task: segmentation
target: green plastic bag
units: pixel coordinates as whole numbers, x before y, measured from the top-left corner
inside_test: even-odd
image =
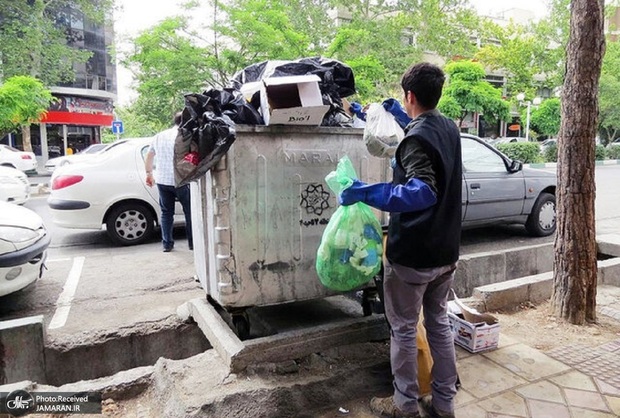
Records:
[[[349,206],[340,206],[332,216],[322,236],[321,242],[317,252],[316,269],[321,282],[325,286],[336,291],[350,291],[367,283],[380,271],[383,251],[381,225],[369,206],[360,202]],[[357,177],[350,159],[346,156],[340,159],[336,170],[328,174],[325,179],[329,187],[337,196],[345,189],[350,186]]]

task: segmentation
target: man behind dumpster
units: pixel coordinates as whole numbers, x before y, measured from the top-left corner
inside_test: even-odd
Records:
[[[340,204],[347,205],[363,202],[381,210],[391,212],[386,251],[387,261],[384,267],[384,286],[386,315],[391,326],[391,365],[393,376],[394,395],[386,398],[372,398],[370,407],[376,415],[390,417],[420,417],[419,406],[431,417],[454,417],[454,403],[457,375],[454,345],[447,314],[447,300],[453,281],[459,255],[461,224],[461,179],[462,173],[460,135],[455,123],[439,113],[436,107],[441,95],[445,77],[441,69],[429,63],[422,63],[412,66],[404,75],[401,82],[404,93],[404,107],[413,119],[406,129],[406,134],[396,151],[392,183],[367,184],[357,181],[341,193]],[[418,402],[416,327],[422,305],[424,309],[424,322],[434,364],[432,370],[432,394]]]
[[[173,227],[175,208],[175,199],[178,199],[182,206],[185,217],[186,231],[189,249],[193,251],[193,244],[191,224],[190,201],[190,189],[189,183],[176,189],[174,173],[174,145],[181,121],[181,111],[174,116],[174,127],[163,131],[156,135],[147,153],[145,161],[146,175],[146,183],[150,188],[156,183],[159,194],[159,202],[161,210],[161,218],[160,223],[162,236],[163,252],[169,252],[174,248]],[[155,159],[156,171],[153,175],[153,163]]]

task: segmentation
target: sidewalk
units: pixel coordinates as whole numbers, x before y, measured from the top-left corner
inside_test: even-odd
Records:
[[[457,396],[456,416],[460,418],[486,418],[513,417],[542,418],[611,418],[620,416],[620,339],[594,348],[576,345],[558,348],[545,353],[520,343],[502,334],[499,349],[483,354],[470,354],[459,348],[457,354],[462,387]]]

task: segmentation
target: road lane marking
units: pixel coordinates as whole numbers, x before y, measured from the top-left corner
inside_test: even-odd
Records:
[[[56,329],[64,326],[68,318],[69,312],[71,307],[71,303],[74,297],[81,274],[81,273],[85,259],[85,257],[75,257],[73,260],[73,264],[61,293],[56,303],[57,307],[53,317],[47,329]]]

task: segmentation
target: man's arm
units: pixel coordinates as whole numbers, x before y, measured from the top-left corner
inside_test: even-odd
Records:
[[[152,146],[151,146],[148,151],[145,160],[146,180],[146,184],[150,187],[152,187],[155,183],[153,176],[153,163],[155,155],[155,151]]]

